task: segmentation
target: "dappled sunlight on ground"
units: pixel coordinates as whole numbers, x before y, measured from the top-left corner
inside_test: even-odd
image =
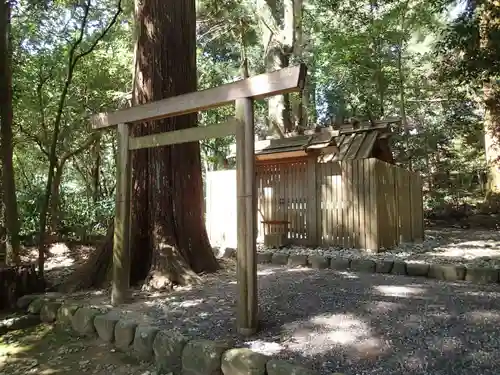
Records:
[[[271,275],[275,273],[275,269],[271,268],[267,269],[261,270],[258,270],[257,274],[258,276],[262,276]]]
[[[347,279],[359,279],[359,276],[356,274],[352,272],[346,271],[338,271],[337,273],[343,277]]]
[[[441,229],[426,230],[426,239],[423,244],[406,244],[400,248],[389,251],[388,253],[408,260],[443,263],[459,263],[469,265],[482,265],[480,264],[500,265],[500,232],[496,231],[482,230],[455,230],[447,228]],[[384,252],[379,255],[383,256]]]
[[[495,241],[481,241],[464,241],[451,243],[444,246],[437,247],[434,251],[427,252],[428,255],[432,256],[452,258],[460,258],[466,260],[471,260],[484,257],[500,257],[500,243]]]
[[[500,320],[500,311],[477,310],[476,310],[465,314],[465,315],[468,320],[472,322],[483,323],[497,324]]]
[[[279,353],[285,349],[286,348],[282,345],[276,342],[270,342],[262,340],[254,340],[250,341],[246,341],[245,343],[247,347],[253,350],[266,355],[270,355],[270,356],[279,354]]]
[[[373,336],[369,324],[352,314],[323,314],[313,317],[305,322],[293,322],[282,327],[291,333],[291,341],[287,346],[288,350],[297,351],[307,356],[314,356],[318,354],[323,354],[335,346],[339,346],[345,349],[349,348],[351,352],[355,351],[357,356],[362,356],[366,358],[378,355],[388,347],[377,338]]]
[[[293,268],[287,268],[285,272],[293,273],[296,272],[304,273],[305,272],[313,272],[313,269],[312,269],[308,267],[295,267]]]
[[[153,369],[151,364],[142,364],[124,354],[117,352],[112,348],[94,338],[83,338],[71,336],[48,325],[43,324],[35,327],[14,331],[0,336],[0,374],[23,375],[29,374],[46,375],[52,374],[63,375],[72,375],[86,373],[98,375],[125,375],[150,373]]]
[[[236,346],[246,346],[263,353],[302,363],[326,375],[338,371],[347,375],[362,374],[420,374],[424,371],[454,375],[467,374],[480,365],[482,374],[495,374],[500,365],[500,356],[485,364],[487,353],[500,353],[500,327],[497,323],[500,312],[500,285],[475,285],[467,283],[448,283],[427,279],[323,270],[306,269],[264,265],[258,266],[259,308],[259,332],[251,338],[240,337],[236,332],[236,308],[235,261],[224,263],[226,267],[217,274],[204,276],[203,284],[162,293],[147,293],[135,289],[133,301],[121,307],[122,315],[142,323],[178,331],[193,338],[232,339]],[[88,298],[97,306],[110,301],[105,293]]]
[[[386,285],[377,285],[373,288],[377,291],[383,294],[388,296],[403,297],[407,297],[417,295],[421,295],[425,293],[426,289],[421,287],[413,286],[408,286]]]
[[[178,331],[194,338],[231,339],[238,346],[246,346],[260,352],[301,363],[326,375],[336,372],[343,372],[347,375],[362,374],[384,375],[417,374],[429,373],[450,375],[481,374],[496,374],[500,364],[500,285],[474,285],[467,283],[449,283],[428,279],[328,270],[321,271],[301,267],[293,268],[270,265],[258,265],[259,318],[260,331],[251,338],[240,337],[236,332],[236,264],[234,259],[221,259],[222,268],[218,273],[201,276],[203,283],[163,292],[147,292],[137,288],[132,291],[132,301],[120,307],[121,314],[138,322]],[[486,237],[467,238],[467,232],[449,233],[449,239],[424,254],[435,259],[500,258],[500,240],[490,240]],[[48,264],[49,270],[70,269],[89,254],[83,247],[77,251],[74,247],[57,244],[52,247]],[[118,311],[110,306],[109,289],[74,293],[68,299]],[[427,258],[415,253],[412,260],[421,261]],[[72,374],[81,373],[80,369],[72,369]]]

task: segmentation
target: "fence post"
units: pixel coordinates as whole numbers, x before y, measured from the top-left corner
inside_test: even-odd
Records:
[[[379,221],[383,219],[378,209],[378,195],[381,187],[380,176],[377,176],[377,164],[378,160],[374,158],[370,158],[368,162],[369,190],[369,202],[368,209],[370,221],[369,226],[370,227],[369,236],[367,243],[368,248],[374,252],[378,252],[380,245]]]
[[[319,245],[319,238],[317,218],[318,206],[317,187],[316,172],[317,156],[313,156],[308,158],[307,167],[307,213],[308,211],[307,229],[308,241],[311,246],[315,246]]]
[[[130,250],[129,246],[130,204],[131,167],[130,162],[129,139],[129,128],[127,124],[119,124],[117,127],[117,136],[118,152],[116,166],[116,204],[114,224],[112,275],[112,284],[111,301],[114,306],[124,303],[127,297],[130,281]]]
[[[237,265],[238,295],[237,322],[238,332],[243,335],[251,335],[257,331],[257,277],[256,254],[257,219],[257,200],[255,178],[255,154],[253,100],[248,98],[236,100],[236,116],[241,122],[237,132],[237,219]]]

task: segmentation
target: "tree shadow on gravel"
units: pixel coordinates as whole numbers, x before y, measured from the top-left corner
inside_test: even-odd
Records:
[[[500,232],[493,230],[461,229],[449,228],[442,228],[440,229],[430,229],[426,230],[426,240],[423,245],[417,244],[407,244],[401,247],[402,252],[413,253],[404,257],[409,260],[423,260],[438,263],[458,263],[470,266],[473,266],[485,261],[500,265]],[[378,253],[381,257],[385,257],[385,253]]]
[[[288,270],[281,269],[264,282],[268,293],[279,295],[277,303],[262,306],[270,320],[267,324],[272,332],[278,326],[281,338],[286,338],[277,354],[304,363],[325,373],[339,371],[348,374],[468,374],[475,372],[482,374],[496,374],[500,363],[500,286],[480,286],[463,283],[452,284],[425,279],[391,276],[358,274],[356,278],[347,273],[296,271],[292,273],[301,281],[292,288],[286,288],[282,283]],[[289,304],[288,309],[283,309],[286,300]]]
[[[220,339],[232,339],[235,347],[245,346],[272,356],[302,364],[326,375],[337,371],[347,374],[469,374],[475,372],[479,374],[496,374],[500,364],[500,285],[475,285],[464,282],[452,283],[427,279],[375,274],[364,274],[326,270],[320,271],[304,268],[292,269],[277,266],[259,265],[259,331],[254,337],[244,338],[236,333],[236,281],[232,272],[208,276],[202,285],[179,289],[164,293],[147,293],[136,291],[134,301],[119,308],[120,313],[143,324],[151,324],[163,329],[179,331],[191,338]],[[110,303],[107,291],[97,293],[74,297],[80,303],[102,306]]]
[[[236,286],[233,279],[206,284],[192,289],[144,299],[137,310],[129,309],[128,313],[137,318],[139,310],[147,323],[180,332],[192,338],[231,338],[236,346],[246,346],[263,353],[302,364],[326,375],[338,371],[347,374],[468,374],[475,372],[482,374],[497,374],[500,362],[500,286],[494,285],[479,286],[466,283],[448,283],[426,279],[374,274],[356,274],[331,270],[317,271],[309,269],[288,269],[284,267],[259,266],[259,308],[260,330],[254,337],[245,339],[235,333]]]

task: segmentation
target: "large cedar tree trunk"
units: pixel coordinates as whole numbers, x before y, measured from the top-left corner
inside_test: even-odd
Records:
[[[154,289],[168,288],[176,284],[181,285],[196,281],[196,274],[217,271],[218,264],[211,249],[204,222],[200,148],[198,142],[136,151],[132,156],[132,227],[131,246],[132,256],[131,283],[143,282]],[[135,61],[134,104],[138,105],[196,90],[196,25],[195,0],[142,0],[135,3],[137,40]],[[112,237],[110,234],[103,246],[82,270],[88,273],[87,277],[81,278],[78,287],[99,286],[106,278],[111,260]],[[138,136],[196,126],[197,114],[192,114],[133,126],[132,134]]]
[[[20,262],[19,255],[20,249],[18,212],[16,196],[15,181],[13,161],[13,134],[12,130],[13,122],[12,93],[11,49],[10,36],[10,3],[6,0],[0,0],[0,122],[2,174],[3,202],[5,205],[5,216],[8,246],[7,261],[12,264],[16,264]]]

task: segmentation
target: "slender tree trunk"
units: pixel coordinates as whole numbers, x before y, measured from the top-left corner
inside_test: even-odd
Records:
[[[258,0],[258,4],[260,16],[262,43],[264,50],[264,56],[266,71],[271,72],[288,66],[288,56],[285,54],[291,51],[291,44],[289,46],[289,51],[285,51],[285,43],[292,43],[293,37],[293,28],[290,22],[289,6],[291,0],[287,0],[284,9],[286,21],[285,30],[280,27],[284,13],[279,17],[278,5],[276,1],[272,0]],[[280,138],[284,138],[284,134],[292,130],[289,95],[278,95],[268,98],[268,110],[269,130],[273,130]]]
[[[6,0],[0,0],[0,106],[0,114],[2,173],[3,201],[5,205],[5,217],[6,221],[8,249],[7,262],[12,264],[16,264],[20,262],[20,248],[18,212],[16,194],[14,169],[13,164],[13,134],[12,130],[13,122],[12,93],[12,79],[11,60],[12,56],[10,30],[10,3]]]
[[[56,165],[56,169],[52,183],[52,187],[50,209],[50,226],[52,233],[57,232],[60,222],[61,217],[60,204],[60,191],[65,163],[61,163]]]
[[[293,63],[301,62],[306,62],[305,38],[303,24],[303,8],[304,4],[303,0],[293,0],[288,6],[293,12],[289,22],[291,22],[293,29],[292,49]],[[298,95],[297,102],[293,109],[295,124],[295,128],[300,132],[307,128],[308,122],[308,112],[309,96],[308,89],[310,86],[307,82],[304,88]],[[312,74],[309,71],[309,76]],[[307,80],[309,83],[310,79]]]
[[[98,202],[100,197],[100,179],[101,157],[101,137],[98,137],[95,142],[92,150],[93,158],[94,163],[92,173],[92,200],[95,205]]]
[[[217,271],[218,264],[211,249],[203,218],[203,190],[199,142],[182,144],[135,151],[132,156],[132,223],[131,244],[132,258],[131,283],[145,281],[144,285],[153,289],[169,288],[177,284],[183,285],[198,280],[197,273]],[[195,0],[174,0],[167,2],[160,0],[136,0],[135,6],[137,39],[135,61],[134,105],[150,102],[196,90],[196,23]],[[111,261],[112,235],[82,269],[84,277],[79,273],[62,290],[73,289],[77,278],[77,287],[96,286],[106,281]],[[192,114],[136,125],[132,129],[133,136],[137,136],[187,128],[194,126],[198,115]]]
[[[487,194],[489,199],[491,195],[496,195],[500,193],[500,147],[499,142],[500,136],[500,106],[499,102],[500,98],[500,93],[496,86],[497,86],[496,82],[484,82],[483,87],[485,112],[484,125],[484,138],[486,159],[488,166],[488,175]]]
[[[38,264],[39,277],[43,280],[44,272],[45,256],[47,252],[45,239],[47,226],[47,215],[49,211],[53,181],[58,159],[57,152],[57,147],[60,134],[61,123],[67,97],[78,62],[83,58],[93,52],[98,44],[116,23],[122,11],[121,0],[118,0],[117,9],[113,16],[107,25],[99,34],[87,48],[81,48],[81,46],[89,20],[89,15],[92,4],[92,0],[88,0],[78,4],[82,6],[83,15],[76,37],[70,45],[67,59],[66,76],[62,90],[58,99],[58,103],[53,124],[53,130],[51,139],[48,160],[49,158],[49,165],[47,178],[42,205],[40,212],[39,229],[39,246],[38,251],[39,255]]]
[[[274,129],[280,136],[291,131],[292,129],[292,123],[290,117],[290,110],[289,95],[277,95],[269,98],[268,101],[268,115],[270,124],[270,128]],[[281,69],[288,66],[285,56],[280,46],[275,41],[272,46],[270,46],[265,59],[266,63],[266,71],[270,72]]]
[[[2,175],[2,169],[0,164],[0,265],[5,265],[7,260],[7,230],[5,222],[5,211],[4,198],[2,182],[1,173]]]

